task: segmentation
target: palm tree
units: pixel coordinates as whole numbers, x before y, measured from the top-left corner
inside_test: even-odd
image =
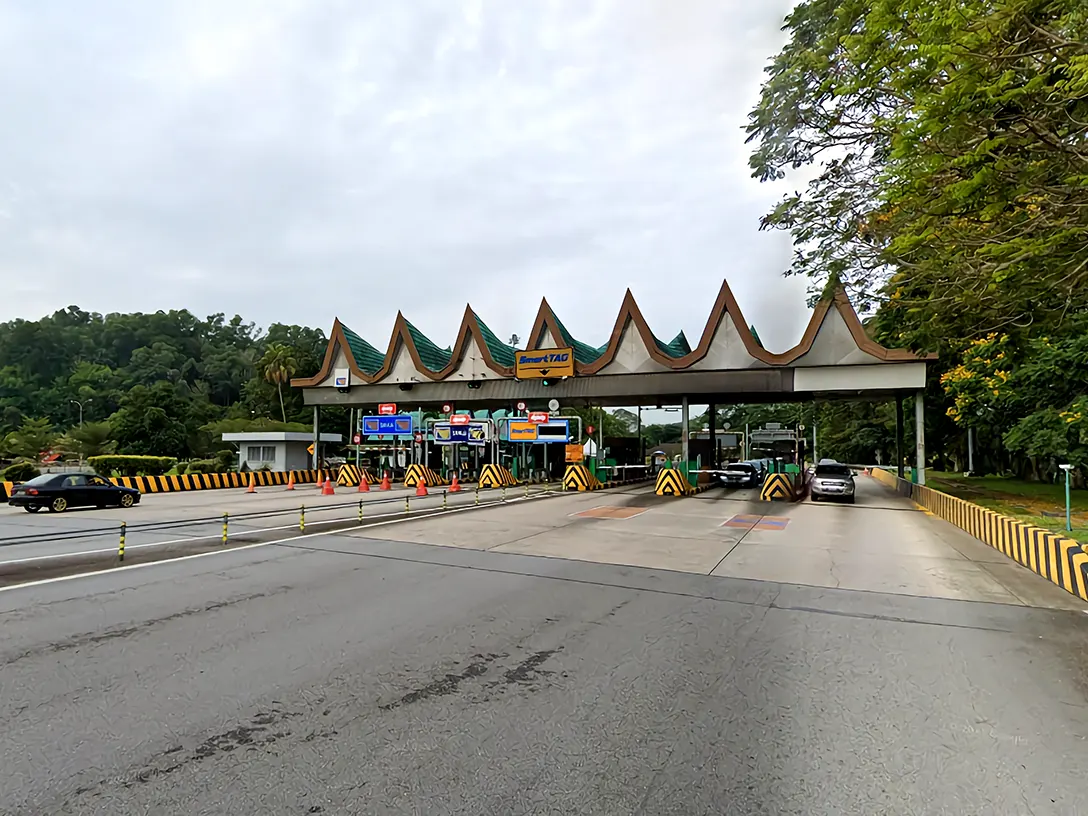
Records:
[[[296,372],[298,365],[293,355],[293,351],[289,346],[279,343],[273,343],[268,346],[258,365],[263,374],[265,380],[276,385],[280,404],[283,422],[287,422],[282,390],[282,385],[290,381]]]

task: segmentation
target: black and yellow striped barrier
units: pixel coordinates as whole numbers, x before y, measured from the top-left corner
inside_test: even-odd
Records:
[[[936,516],[956,526],[1015,561],[1083,600],[1088,601],[1088,550],[1077,541],[1060,534],[1028,524],[926,486],[914,484],[882,469],[873,469],[870,475],[887,486],[896,489]]]
[[[142,493],[157,493],[229,488],[248,487],[252,478],[256,486],[266,486],[287,485],[292,474],[296,484],[316,483],[319,475],[322,482],[328,474],[326,471],[304,470],[287,472],[273,471],[255,471],[244,473],[235,472],[217,473],[202,473],[162,476],[113,477],[109,480],[114,484],[137,489]]]
[[[515,485],[517,482],[510,470],[500,465],[489,463],[483,465],[477,483],[479,488],[490,488],[507,487]]]
[[[448,484],[438,473],[431,469],[419,464],[413,464],[408,466],[404,479],[404,485],[408,487],[416,487],[421,481],[428,487],[434,487]]]
[[[658,475],[655,487],[655,494],[663,496],[686,496],[695,495],[696,491],[686,476],[680,471],[674,468],[663,468]]]
[[[14,483],[5,481],[0,481],[0,500],[5,500],[10,497]]]
[[[796,497],[793,487],[793,480],[789,474],[781,473],[771,473],[766,476],[760,494],[760,501],[794,501]]]
[[[567,467],[562,482],[564,490],[588,491],[600,489],[604,487],[598,478],[583,464],[572,464]]]
[[[339,472],[337,478],[337,483],[339,486],[352,487],[357,487],[360,483],[361,478],[365,475],[368,485],[374,485],[378,481],[372,472],[367,468],[350,464],[340,465]]]

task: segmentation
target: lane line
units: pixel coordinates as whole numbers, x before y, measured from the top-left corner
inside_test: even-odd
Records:
[[[0,593],[18,589],[29,588],[87,577],[97,576],[167,564],[210,556],[228,554],[256,548],[278,545],[288,545],[296,541],[350,532],[350,530],[330,530],[325,532],[311,533],[274,540],[181,556],[144,563],[101,569],[0,587]],[[404,517],[355,526],[351,530],[358,530],[401,523],[474,510],[483,507],[490,507],[508,505],[513,503],[538,500],[549,495],[562,495],[544,493],[485,504],[439,510],[425,515]],[[111,547],[107,552],[114,552]],[[315,523],[332,523],[331,521]]]

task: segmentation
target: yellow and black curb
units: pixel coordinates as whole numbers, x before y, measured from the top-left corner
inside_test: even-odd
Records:
[[[1015,561],[1083,600],[1088,601],[1088,550],[1077,541],[1060,534],[1028,524],[926,486],[914,484],[882,469],[872,469],[871,474],[873,478],[907,496],[934,515],[956,526]]]
[[[357,487],[363,475],[365,475],[368,484],[373,485],[379,481],[368,468],[349,464],[345,464],[340,466],[337,482],[338,486],[353,487]]]
[[[426,487],[431,487],[442,486],[448,484],[437,472],[429,468],[419,464],[408,465],[403,482],[406,487],[416,487],[420,482],[424,483]]]
[[[500,465],[492,463],[483,464],[477,483],[479,488],[494,488],[515,486],[517,482],[510,470]]]
[[[567,467],[562,482],[564,490],[588,491],[602,489],[604,486],[584,464],[572,464]]]
[[[790,476],[784,473],[772,473],[767,475],[760,492],[760,501],[786,501],[791,502],[796,499],[793,486],[793,482]]]
[[[286,485],[293,473],[295,484],[315,483],[320,473],[322,482],[327,474],[326,471],[305,470],[288,472],[272,471],[253,471],[245,473],[235,472],[162,476],[114,477],[109,480],[117,485],[138,489],[142,493],[157,493],[247,487],[253,482],[257,487],[266,486]]]
[[[685,475],[675,468],[665,468],[660,471],[656,481],[655,494],[665,496],[690,496],[696,494],[696,490]]]

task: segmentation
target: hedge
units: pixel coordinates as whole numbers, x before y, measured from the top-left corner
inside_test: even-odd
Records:
[[[192,474],[203,474],[221,472],[217,460],[211,459],[206,460],[194,460],[189,462],[187,466],[187,473]]]
[[[31,461],[18,461],[0,471],[0,481],[19,482],[27,481],[40,475],[40,471]]]
[[[97,474],[106,477],[117,475],[128,477],[143,476],[156,476],[166,474],[178,461],[173,457],[144,456],[124,455],[102,455],[88,458],[88,462]]]

